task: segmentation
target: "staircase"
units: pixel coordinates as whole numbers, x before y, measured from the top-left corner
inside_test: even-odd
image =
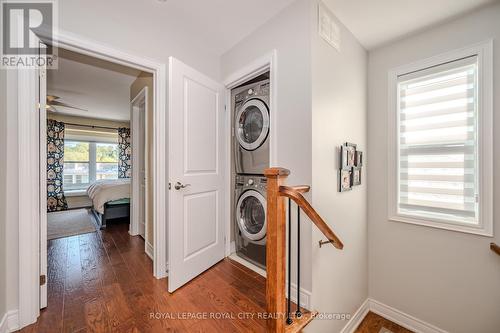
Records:
[[[291,201],[297,205],[297,242],[300,243],[300,219],[302,210],[316,226],[326,237],[327,241],[322,243],[330,243],[336,248],[341,250],[344,246],[340,240],[304,197],[302,194],[309,191],[310,186],[285,186],[284,183],[291,171],[283,168],[268,168],[264,173],[267,179],[267,218],[266,267],[267,271],[266,300],[268,318],[267,323],[267,333],[285,333],[300,332],[308,323],[314,319],[316,312],[305,311],[301,309],[299,296],[300,286],[300,247],[297,245],[297,309],[293,314],[290,298],[286,298],[286,287],[291,295],[291,247],[292,235],[288,236],[289,243],[287,256],[286,235],[287,230],[286,223],[286,213],[288,208],[288,229],[291,233]],[[286,267],[288,263],[288,285],[286,285]]]

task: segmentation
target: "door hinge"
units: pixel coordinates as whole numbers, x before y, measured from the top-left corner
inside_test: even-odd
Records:
[[[168,185],[168,189],[171,190],[171,184],[169,181]]]
[[[42,286],[46,284],[46,275],[40,275],[40,286]]]

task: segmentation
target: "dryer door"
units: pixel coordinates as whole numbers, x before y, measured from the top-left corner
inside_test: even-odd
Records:
[[[236,118],[236,123],[235,134],[240,146],[247,150],[251,151],[260,147],[267,138],[269,131],[269,112],[266,104],[261,99],[250,99],[243,104],[237,113]]]
[[[254,190],[247,190],[239,197],[236,208],[236,218],[238,222],[238,226],[243,237],[251,241],[260,241],[265,237],[267,228],[266,215],[267,206],[266,199],[258,192]]]

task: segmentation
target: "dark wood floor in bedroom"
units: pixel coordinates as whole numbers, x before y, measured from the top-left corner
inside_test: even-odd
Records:
[[[166,279],[156,280],[152,274],[152,262],[144,252],[144,241],[140,236],[133,237],[128,234],[128,224],[110,224],[107,230],[48,241],[48,307],[42,311],[37,323],[24,328],[21,332],[161,332],[265,332],[265,320],[255,318],[238,318],[238,314],[264,312],[265,304],[265,279],[256,273],[233,261],[225,259],[171,295],[166,290]],[[210,316],[210,313],[224,313],[227,318],[222,320],[197,318],[180,319],[181,314],[187,316],[194,313]],[[150,318],[156,316],[161,319]]]

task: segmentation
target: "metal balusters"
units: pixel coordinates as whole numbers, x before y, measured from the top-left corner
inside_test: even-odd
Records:
[[[297,204],[297,305],[296,318],[300,318],[302,314],[301,312],[300,303],[300,208]]]
[[[288,289],[287,310],[287,317],[286,322],[289,326],[293,321],[290,315],[291,313],[291,244],[292,240],[291,233],[291,200],[292,199],[288,198]]]
[[[287,289],[288,293],[287,304],[287,312],[286,323],[289,325],[293,323],[293,320],[291,314],[291,280],[292,260],[291,256],[292,240],[291,203],[291,200],[289,197],[288,202],[288,256],[287,260],[288,270],[288,282]],[[300,219],[301,209],[297,204],[297,309],[295,312],[295,317],[299,319],[302,315],[300,304]]]

